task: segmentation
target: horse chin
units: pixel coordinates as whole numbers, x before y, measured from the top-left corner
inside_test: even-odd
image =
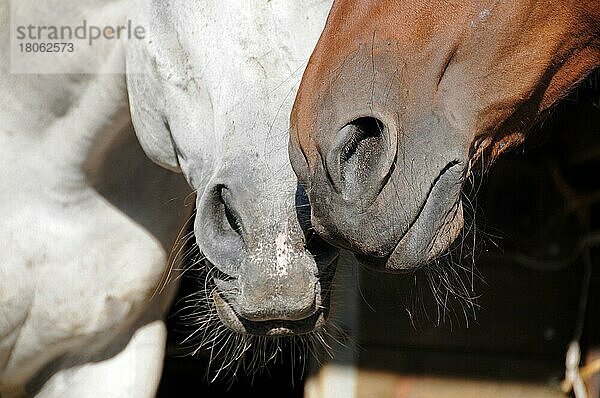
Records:
[[[292,321],[280,320],[251,321],[239,316],[231,305],[215,290],[213,295],[216,311],[222,323],[228,328],[234,332],[239,334],[248,335],[278,337],[292,336],[306,334],[314,332],[320,329],[325,325],[327,318],[327,312],[321,308],[304,319]]]

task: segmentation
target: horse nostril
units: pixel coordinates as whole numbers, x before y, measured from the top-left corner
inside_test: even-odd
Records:
[[[345,130],[347,135],[349,135],[348,139],[341,149],[340,154],[340,164],[342,165],[346,163],[361,150],[366,151],[370,145],[374,150],[378,140],[383,137],[383,133],[385,129],[384,124],[378,119],[371,117],[362,117],[350,123],[343,128],[341,132]]]
[[[223,209],[226,221],[231,229],[241,236],[242,234],[242,224],[239,216],[231,205],[231,195],[229,191],[226,186],[220,185],[217,189],[217,193],[219,201],[223,205]]]
[[[379,119],[372,117],[361,117],[344,126],[338,133],[335,139],[331,150],[327,156],[327,170],[334,186],[347,200],[354,200],[356,195],[364,196],[365,190],[370,191],[371,185],[377,185],[381,176],[387,174],[388,170],[384,170],[387,166],[387,161],[391,153],[392,146],[388,139],[389,135],[386,125]]]

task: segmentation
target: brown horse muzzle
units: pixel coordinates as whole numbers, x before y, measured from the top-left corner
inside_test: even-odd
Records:
[[[292,114],[290,156],[293,167],[308,192],[312,208],[312,223],[316,231],[331,243],[351,250],[363,257],[372,258],[367,263],[382,264],[387,271],[401,271],[422,265],[439,255],[458,235],[463,223],[460,195],[469,153],[469,137],[452,126],[444,112],[435,101],[439,69],[443,69],[444,51],[436,59],[425,62],[415,57],[414,64],[405,62],[391,49],[399,49],[399,43],[384,37],[371,42],[363,42],[338,58],[344,62],[335,63],[317,48],[305,73]],[[431,71],[417,70],[418,63],[431,66]]]

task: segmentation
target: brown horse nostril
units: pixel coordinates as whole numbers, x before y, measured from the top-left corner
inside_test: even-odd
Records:
[[[372,117],[362,117],[350,123],[341,130],[348,130],[350,136],[345,145],[341,148],[340,159],[340,163],[342,165],[352,158],[356,153],[360,146],[373,145],[378,138],[382,137],[385,126],[380,120]]]
[[[354,200],[358,197],[365,199],[378,189],[382,179],[389,172],[389,164],[388,159],[393,156],[388,138],[389,137],[388,128],[381,120],[373,117],[361,117],[344,126],[338,133],[334,140],[332,148],[327,156],[327,170],[334,188],[347,200]]]

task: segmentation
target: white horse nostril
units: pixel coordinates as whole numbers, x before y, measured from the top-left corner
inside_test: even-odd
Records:
[[[220,185],[217,189],[218,195],[219,200],[223,206],[224,215],[230,228],[241,236],[243,228],[242,223],[240,217],[237,213],[232,206],[231,201],[231,194],[225,186]]]

